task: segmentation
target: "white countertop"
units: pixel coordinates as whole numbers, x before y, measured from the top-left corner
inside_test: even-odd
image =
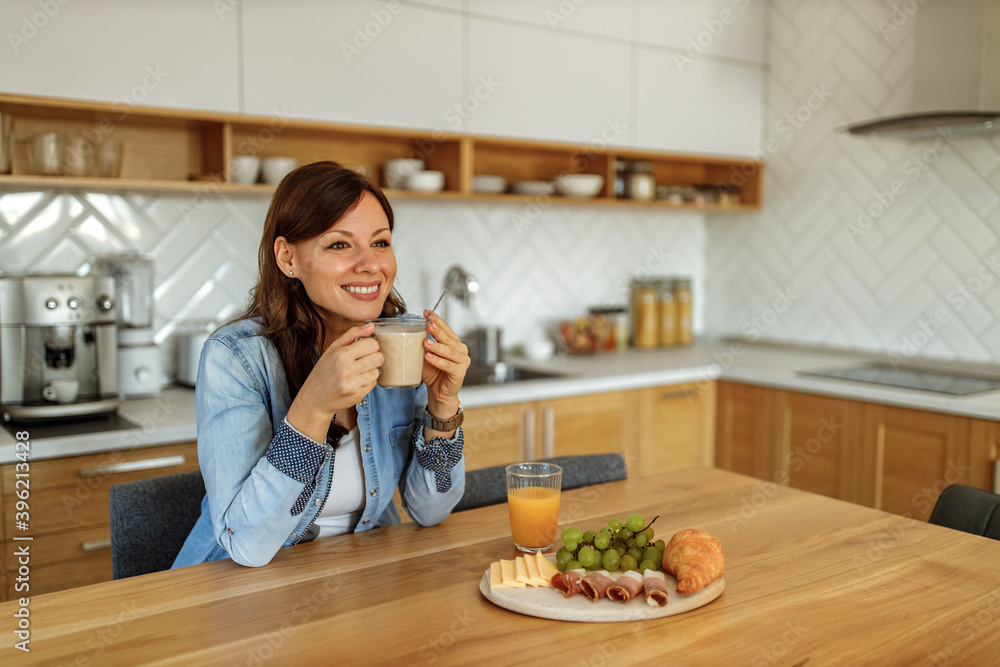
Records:
[[[721,341],[701,342],[691,347],[656,350],[638,350],[582,356],[562,356],[543,362],[510,359],[512,364],[560,373],[563,377],[463,388],[461,398],[467,408],[692,382],[709,382],[718,379],[951,414],[1000,421],[1000,391],[957,397],[914,390],[797,375],[800,371],[834,367],[876,359],[888,362],[888,356]],[[36,460],[196,440],[194,392],[191,388],[174,387],[165,389],[158,398],[124,400],[118,414],[139,426],[135,429],[32,441],[30,460]],[[0,428],[0,463],[15,462],[14,436]],[[984,366],[955,365],[983,371]],[[926,366],[922,361],[914,360],[913,365]]]

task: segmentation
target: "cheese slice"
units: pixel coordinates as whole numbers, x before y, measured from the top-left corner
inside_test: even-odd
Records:
[[[540,578],[547,582],[543,585],[551,587],[551,577],[558,573],[558,569],[554,563],[546,558],[539,552],[534,554],[539,573]]]
[[[528,585],[535,587],[545,587],[549,586],[548,582],[540,576],[535,555],[535,553],[524,557],[525,564],[528,572],[529,580]]]
[[[490,566],[490,573],[489,580],[491,589],[504,588],[509,588],[503,582],[503,580],[500,562],[492,562]]]
[[[500,561],[502,580],[506,586],[514,588],[523,588],[527,585],[524,582],[518,581],[516,576],[515,561],[502,559]]]
[[[515,573],[517,581],[521,582],[528,586],[534,586],[528,572],[524,556],[518,556],[515,560]]]

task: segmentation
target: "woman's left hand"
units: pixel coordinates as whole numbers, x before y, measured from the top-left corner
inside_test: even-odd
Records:
[[[458,393],[463,384],[466,373],[471,363],[467,347],[440,316],[428,310],[424,310],[424,315],[428,320],[428,332],[434,339],[428,338],[424,341],[425,351],[422,378],[428,390],[428,411],[444,420],[457,413],[459,405]]]

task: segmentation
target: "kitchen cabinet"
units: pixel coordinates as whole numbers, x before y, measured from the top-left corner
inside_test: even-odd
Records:
[[[9,49],[0,72],[0,90],[29,95],[44,95],[109,101],[116,106],[115,120],[137,105],[200,109],[236,113],[240,105],[239,20],[236,2],[205,2],[201,0],[177,0],[166,3],[119,3],[111,7],[97,3],[70,3],[65,0],[0,3],[0,23],[8,27],[4,37]]]
[[[717,395],[718,405],[716,463],[721,467],[809,491],[924,520],[928,519],[940,492],[949,484],[960,483],[987,489],[993,488],[999,423],[979,419],[719,381]]]
[[[110,485],[141,479],[198,469],[196,443],[177,444],[30,462],[29,531],[17,529],[13,509],[17,500],[15,486],[15,464],[0,465],[0,495],[3,499],[3,559],[4,585],[0,587],[0,596],[10,599],[26,592],[33,596],[58,590],[111,580],[111,568],[108,494]],[[15,545],[31,544],[30,575],[30,591],[15,591],[18,562],[14,555]],[[14,535],[34,537],[31,542],[13,542]]]
[[[715,399],[714,388],[685,384],[592,394],[533,402],[526,402],[469,409],[465,410],[466,468],[471,469],[554,456],[618,452],[623,453],[631,476],[649,474],[675,468],[711,464]]]
[[[438,132],[296,120],[284,115],[256,116],[135,107],[124,115],[116,105],[0,94],[0,112],[11,117],[15,144],[12,174],[0,176],[0,188],[78,188],[97,191],[132,189],[192,191],[208,199],[224,193],[270,194],[273,185],[232,183],[228,166],[232,155],[249,154],[265,157],[290,156],[302,163],[330,159],[365,170],[379,181],[381,166],[390,159],[407,156],[424,158],[427,168],[445,173],[444,191],[431,193],[387,190],[390,196],[435,199],[472,199],[484,201],[517,202],[537,206],[560,202],[568,204],[741,211],[761,209],[763,164],[742,159],[665,153],[635,149],[617,149]],[[124,145],[120,178],[41,176],[28,174],[26,143],[33,135],[57,131],[69,137],[81,136],[96,142],[112,137]],[[615,159],[650,160],[658,184],[684,186],[705,185],[739,185],[739,204],[673,204],[662,200],[649,202],[614,199]],[[511,182],[519,180],[551,180],[562,173],[590,173],[604,176],[604,190],[595,198],[574,198],[544,195],[478,194],[471,191],[474,174],[497,174]]]
[[[672,469],[694,466],[712,466],[713,453],[713,429],[715,418],[715,395],[714,384],[701,383],[638,389],[639,427],[637,436],[638,450],[630,462],[630,474],[652,474]]]

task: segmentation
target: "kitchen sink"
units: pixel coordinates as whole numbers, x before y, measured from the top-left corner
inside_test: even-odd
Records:
[[[465,376],[464,386],[478,386],[490,384],[505,384],[538,379],[548,379],[564,377],[564,374],[555,372],[545,371],[507,364],[502,362],[492,366],[471,366]]]

